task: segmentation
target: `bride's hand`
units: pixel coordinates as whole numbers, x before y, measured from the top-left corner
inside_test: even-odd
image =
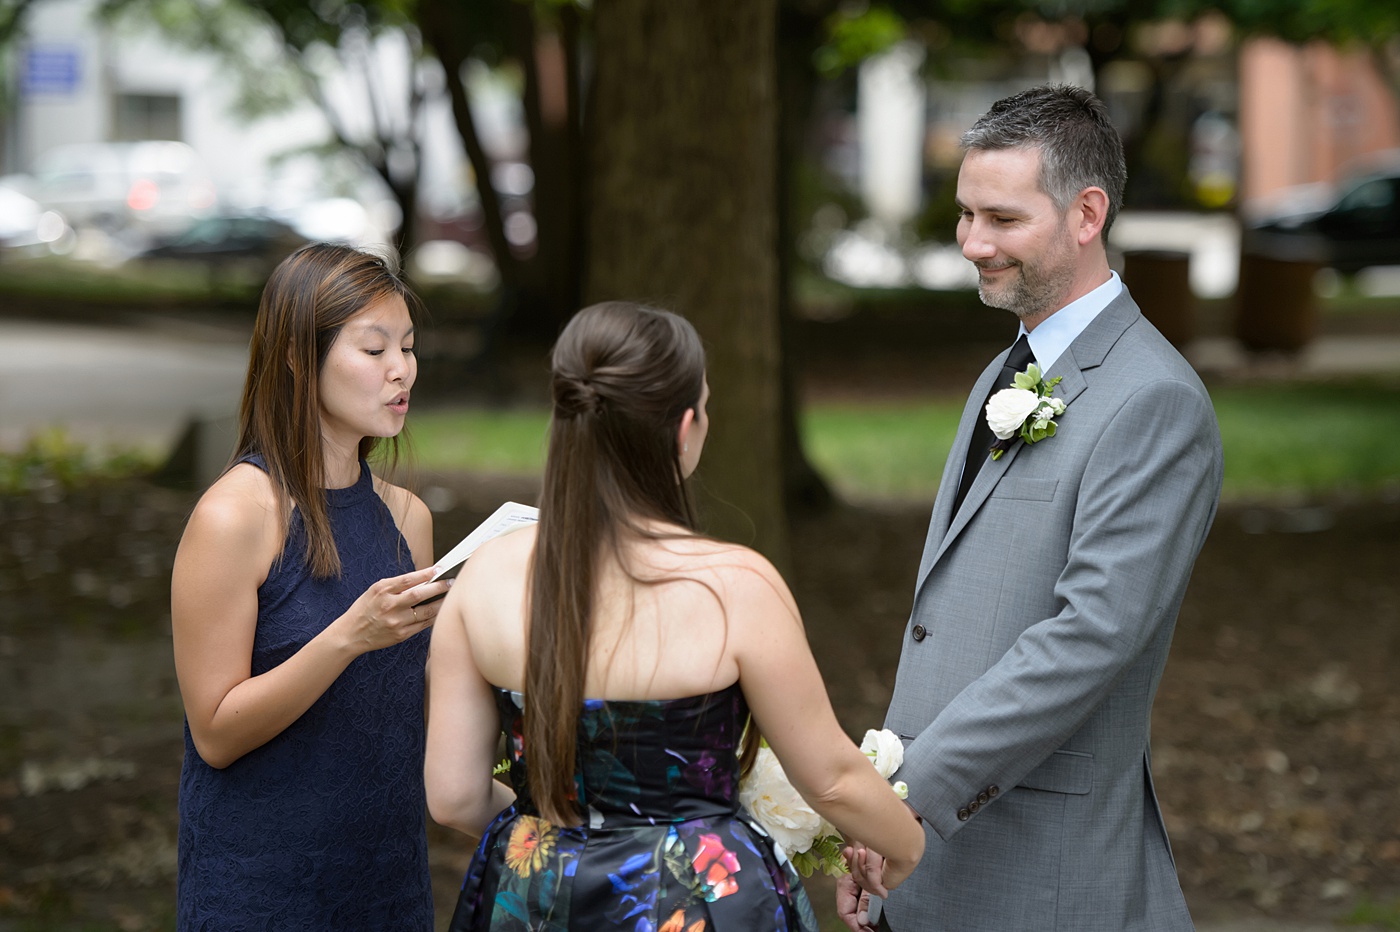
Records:
[[[850,872],[850,876],[860,888],[870,894],[883,898],[887,896],[890,889],[907,877],[907,873],[903,874],[894,885],[888,884],[885,877],[887,861],[883,856],[859,842],[855,842],[843,849],[842,854]]]

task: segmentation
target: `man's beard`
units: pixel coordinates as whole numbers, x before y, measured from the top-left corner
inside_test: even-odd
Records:
[[[1009,310],[1022,320],[1041,318],[1058,309],[1069,291],[1075,275],[1072,247],[1047,253],[1035,266],[1012,260],[1009,264],[1014,270],[1014,278],[1002,282],[999,288],[989,287],[979,272],[979,298],[988,306]]]

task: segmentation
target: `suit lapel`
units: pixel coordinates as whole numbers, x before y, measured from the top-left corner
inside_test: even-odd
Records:
[[[920,584],[931,568],[944,540],[948,534],[955,494],[944,494],[944,490],[957,490],[976,419],[985,415],[974,399],[985,398],[1010,351],[1009,348],[993,360],[978,379],[971,392],[946,461],[933,508],[927,537],[917,578]]]
[[[984,416],[979,407],[975,411],[965,410],[940,486],[915,589],[916,597],[928,575],[1007,472],[1026,444],[1019,440],[997,460],[984,463],[957,514],[951,512],[960,473],[958,466],[964,462],[975,417]],[[1126,288],[1094,319],[1055,362],[1045,378],[1062,377],[1053,393],[1069,406],[1089,385],[1084,372],[1100,366],[1112,347],[1141,315]],[[969,397],[978,399],[985,398],[1010,349],[997,357],[978,381]]]

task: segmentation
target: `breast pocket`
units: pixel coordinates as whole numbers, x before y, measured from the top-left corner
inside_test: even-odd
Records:
[[[1021,477],[1003,477],[996,485],[991,493],[991,498],[1047,502],[1053,501],[1060,480],[1056,479]]]

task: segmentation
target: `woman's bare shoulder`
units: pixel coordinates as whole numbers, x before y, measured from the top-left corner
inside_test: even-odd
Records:
[[[191,514],[182,537],[181,548],[192,555],[207,554],[229,562],[248,560],[255,564],[270,563],[281,545],[285,532],[277,489],[269,476],[258,467],[245,463],[235,465],[211,485],[200,498]]]
[[[262,525],[269,516],[280,518],[278,491],[269,474],[249,463],[241,463],[233,466],[215,481],[201,496],[191,516],[191,522],[198,520],[220,526]]]

